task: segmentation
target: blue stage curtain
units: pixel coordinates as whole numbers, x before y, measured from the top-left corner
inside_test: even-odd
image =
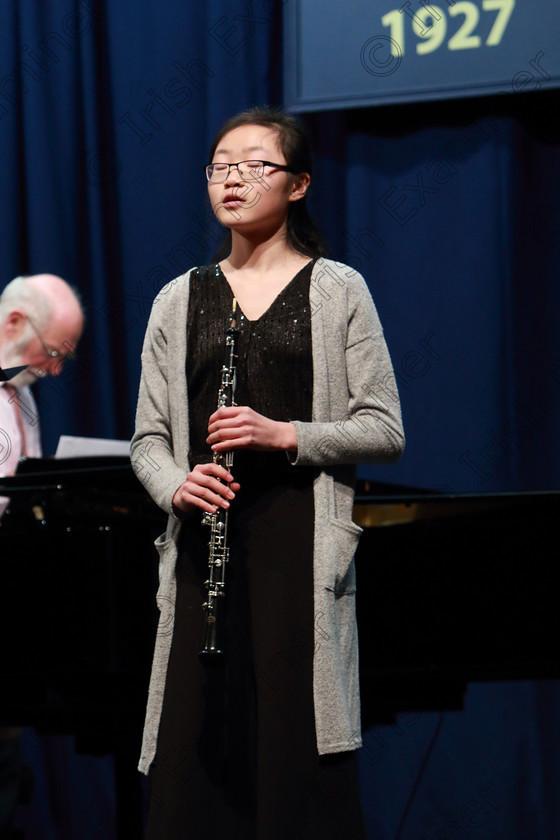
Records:
[[[209,212],[203,168],[213,135],[228,116],[253,104],[282,104],[281,0],[110,3],[106,0],[5,0],[0,6],[0,286],[16,275],[47,271],[60,274],[80,290],[87,312],[87,326],[76,363],[38,386],[45,452],[53,453],[60,433],[129,439],[132,433],[142,341],[152,300],[160,287],[192,265],[210,261],[223,233]],[[398,466],[361,468],[363,475],[381,481],[456,492],[556,489],[560,480],[559,417],[560,136],[553,118],[559,99],[557,92],[537,91],[517,95],[306,115],[316,154],[316,171],[309,202],[330,243],[331,256],[359,268],[371,286],[394,360],[407,434],[407,450]],[[553,788],[558,785],[558,687],[554,684],[472,685],[464,712],[446,713],[398,840],[470,836],[539,840],[560,835],[559,811]],[[92,758],[87,766],[69,755],[68,740],[45,743],[27,731],[28,750],[37,751],[35,804],[34,840],[93,840],[98,818],[110,822],[114,807],[109,760]],[[362,782],[372,840],[393,839],[439,717],[422,714],[417,726],[398,724],[406,734],[379,762],[370,758],[388,733],[369,732],[362,758]],[[83,819],[71,824],[60,813],[74,813],[81,800]],[[66,786],[69,774],[82,785]],[[20,819],[34,820],[29,807]],[[451,825],[465,813],[468,822]],[[68,789],[66,806],[58,797]]]
[[[560,828],[557,790],[559,745],[557,730],[560,688],[557,682],[496,682],[469,686],[462,711],[416,712],[398,715],[393,725],[375,727],[367,732],[360,756],[363,801],[371,840],[491,840],[506,838],[555,838]]]
[[[204,169],[211,138],[227,115],[269,98],[268,60],[275,54],[270,47],[275,10],[269,2],[251,12],[245,3],[172,4],[164,9],[159,3],[113,4],[91,0],[26,0],[1,4],[0,23],[4,45],[0,81],[0,123],[2,211],[0,250],[4,282],[18,273],[56,272],[80,289],[89,318],[77,365],[39,387],[46,452],[54,450],[59,433],[130,438],[139,377],[139,354],[151,302],[159,287],[211,251],[220,234],[207,214]]]
[[[362,474],[373,479],[452,492],[554,489],[559,485],[558,421],[560,368],[558,263],[560,256],[560,210],[556,190],[560,174],[559,133],[549,116],[558,104],[558,91],[518,97],[508,96],[310,116],[319,161],[313,196],[336,258],[352,264],[366,275],[379,309],[393,359],[407,433],[407,450],[399,464],[386,468],[362,467]]]

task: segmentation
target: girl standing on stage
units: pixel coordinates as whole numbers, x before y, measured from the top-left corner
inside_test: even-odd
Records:
[[[363,278],[349,267],[326,259],[324,246],[304,204],[312,172],[310,146],[297,120],[281,111],[258,107],[231,118],[217,134],[206,169],[209,197],[215,215],[231,235],[222,260],[192,269],[162,289],[155,301],[146,335],[132,459],[136,472],[157,503],[169,514],[167,533],[156,541],[160,555],[159,622],[140,769],[151,775],[151,799],[147,833],[149,840],[181,838],[243,840],[366,838],[359,800],[356,753],[360,738],[354,556],[361,529],[352,520],[355,465],[361,461],[392,462],[400,456],[404,442],[394,376],[377,314]],[[210,668],[199,660],[208,572],[208,534],[201,516],[228,508],[230,557],[226,571],[226,614],[228,656],[225,663]],[[216,408],[233,297],[237,300],[238,352],[235,406]],[[231,471],[213,461],[214,452],[234,451]]]

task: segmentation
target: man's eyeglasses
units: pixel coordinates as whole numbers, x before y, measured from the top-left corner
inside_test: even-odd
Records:
[[[26,317],[28,321],[40,342],[47,356],[52,359],[58,359],[62,362],[66,360],[74,360],[76,356],[75,352],[68,350],[67,352],[63,352],[46,344],[43,339],[42,335],[34,323],[31,317],[26,313],[25,317]]]
[[[232,167],[236,167],[241,178],[248,181],[262,178],[265,167],[271,167],[296,174],[294,169],[288,166],[267,161],[257,160],[248,160],[235,163],[213,163],[206,165],[205,170],[208,181],[212,183],[221,183],[226,181]]]

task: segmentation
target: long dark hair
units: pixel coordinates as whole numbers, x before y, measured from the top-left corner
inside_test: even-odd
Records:
[[[311,176],[313,167],[311,147],[308,137],[301,123],[293,116],[278,108],[256,106],[240,113],[227,120],[216,136],[210,150],[208,161],[212,161],[216,149],[222,138],[232,130],[245,125],[259,125],[276,129],[279,137],[279,145],[288,165],[298,173],[307,173]],[[311,258],[327,257],[327,247],[323,235],[309,213],[305,197],[289,204],[286,231],[287,244],[294,250]],[[231,248],[231,231],[229,230],[213,260],[219,261],[229,255]]]

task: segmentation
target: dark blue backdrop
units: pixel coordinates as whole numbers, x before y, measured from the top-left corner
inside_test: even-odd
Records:
[[[251,104],[281,103],[281,0],[110,3],[98,0],[5,0],[0,7],[0,262],[0,284],[21,273],[56,272],[79,287],[89,319],[77,364],[38,388],[46,453],[54,451],[59,433],[128,438],[132,433],[142,340],[151,302],[159,287],[191,265],[209,260],[222,235],[208,211],[203,168],[212,136],[227,116]],[[560,481],[558,434],[560,361],[558,291],[560,255],[560,138],[552,116],[558,109],[558,93],[535,87],[530,92],[494,98],[315,114],[305,118],[316,148],[316,170],[310,203],[329,240],[332,256],[358,267],[370,284],[386,333],[400,387],[407,437],[407,451],[398,466],[364,467],[361,473],[382,481],[462,492],[558,488]],[[537,774],[552,761],[540,749],[557,747],[556,685],[473,687],[465,711],[446,718],[402,838],[441,837],[486,784],[493,782],[496,806],[483,802],[488,819],[458,825],[468,837],[546,838],[558,816]],[[435,721],[426,714],[411,725],[368,735],[396,742],[375,761],[364,751],[362,772],[373,838],[392,838],[430,740]],[[94,838],[94,816],[112,808],[107,763],[77,769],[65,752],[73,780],[85,779],[63,810],[41,816],[34,838]],[[65,765],[60,753],[47,761],[42,751],[35,768]],[[79,791],[86,791],[92,819],[85,817]],[[30,751],[48,750],[28,733]],[[90,774],[98,772],[100,781],[94,797]],[[527,44],[528,59],[539,52],[539,44]],[[52,780],[66,774],[52,768],[44,775]],[[64,821],[79,812],[70,829]]]

